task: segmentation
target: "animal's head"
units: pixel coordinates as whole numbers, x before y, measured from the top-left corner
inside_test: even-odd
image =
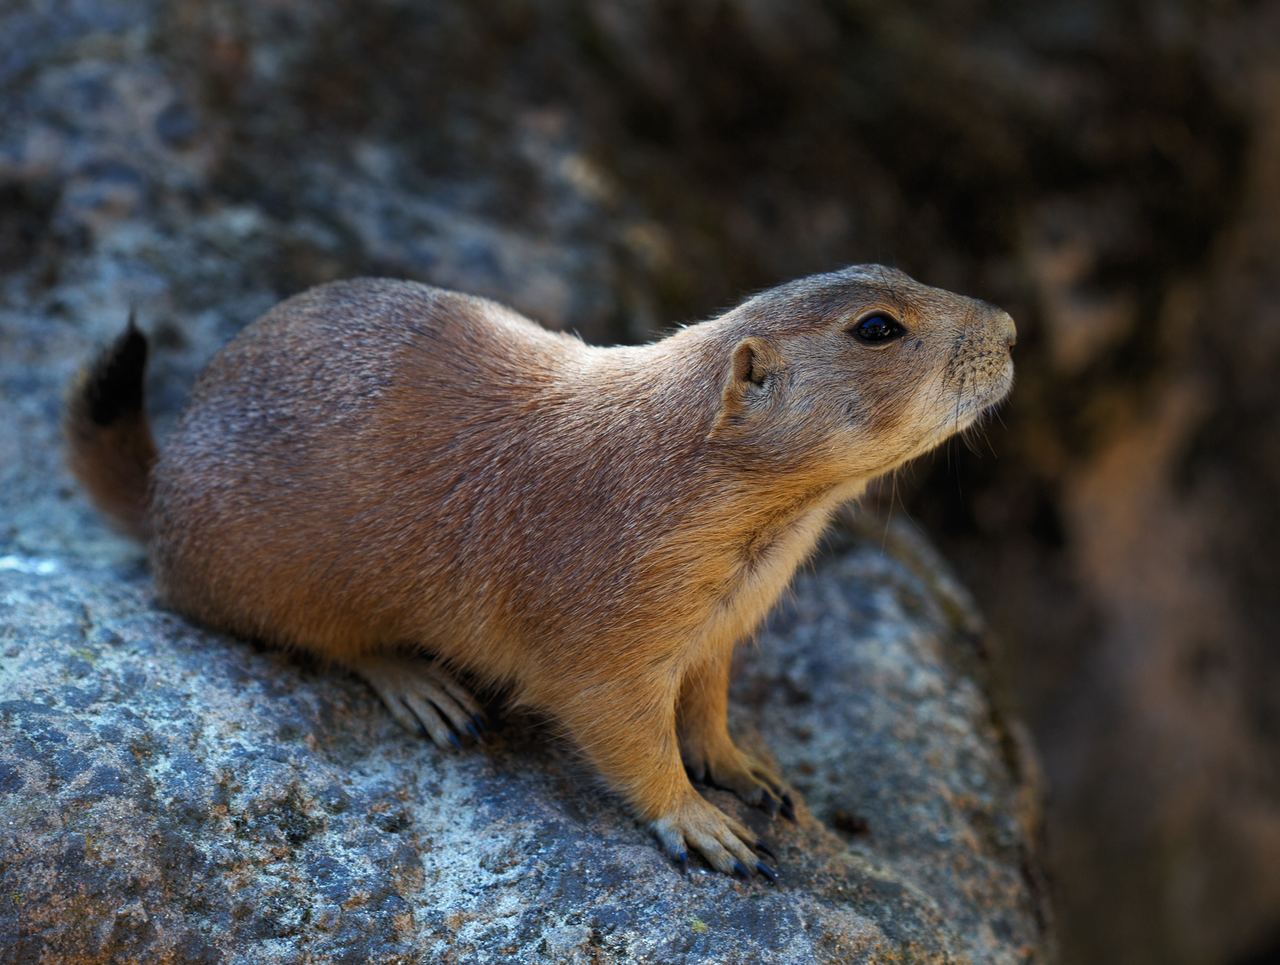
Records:
[[[971,424],[1009,392],[1014,374],[1010,351],[1017,331],[1009,315],[988,303],[920,284],[898,270],[871,265],[805,278],[757,296],[715,322],[726,351],[719,413],[711,436],[769,461],[776,456],[782,464],[795,458],[821,472],[847,478],[876,476],[927,450]]]

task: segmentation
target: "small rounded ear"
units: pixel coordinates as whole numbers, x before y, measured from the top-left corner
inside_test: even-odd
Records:
[[[738,342],[731,354],[730,372],[723,389],[721,407],[711,436],[742,416],[752,401],[766,392],[770,379],[784,367],[783,359],[774,347],[759,337],[749,336]]]
[[[738,384],[745,390],[753,387],[758,389],[764,386],[769,376],[782,367],[782,359],[775,349],[762,339],[754,336],[743,338],[735,347],[732,354],[732,380],[726,391]]]

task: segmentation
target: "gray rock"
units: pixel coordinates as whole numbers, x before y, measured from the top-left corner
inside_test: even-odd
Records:
[[[76,366],[120,328],[131,307],[156,338],[149,388],[161,437],[199,366],[240,327],[290,290],[330,277],[380,270],[494,295],[555,324],[597,331],[625,304],[643,331],[646,299],[610,252],[634,232],[553,111],[522,115],[495,154],[523,167],[520,218],[501,217],[505,180],[496,168],[462,172],[448,182],[415,174],[400,141],[378,135],[279,158],[278,172],[260,155],[243,162],[274,177],[280,195],[237,191],[226,121],[193,94],[183,51],[205,50],[214,72],[240,63],[197,5],[55,0],[0,8],[0,208],[0,957],[7,962],[658,962],[1044,962],[1053,953],[1037,860],[1039,778],[1019,728],[995,714],[983,682],[982,627],[967,597],[929,548],[902,525],[868,535],[849,521],[740,661],[730,720],[741,742],[769,753],[803,797],[798,826],[774,824],[713,789],[710,798],[771,840],[782,861],[779,886],[745,885],[697,870],[686,879],[542,723],[492,710],[495,730],[487,746],[454,756],[402,732],[360,682],[195,627],[156,607],[142,550],[107,531],[66,472],[57,430],[62,389]],[[257,5],[231,5],[256,46],[240,97],[264,96],[288,62],[316,54],[308,23],[278,24]]]
[[[1043,959],[1047,936],[1032,871],[1033,777],[972,676],[962,671],[981,638],[971,606],[926,547],[897,526],[885,546],[844,529],[821,566],[800,578],[793,597],[746,652],[734,687],[733,726],[744,745],[771,750],[804,799],[798,826],[775,823],[719,791],[707,795],[773,843],[783,870],[779,886],[747,885],[699,869],[684,878],[622,808],[537,721],[501,715],[487,746],[452,755],[401,731],[361,683],[200,629],[155,607],[146,573],[12,554],[0,558],[0,595],[5,611],[0,663],[0,928],[6,961],[365,962],[423,961],[848,962],[1018,962]]]

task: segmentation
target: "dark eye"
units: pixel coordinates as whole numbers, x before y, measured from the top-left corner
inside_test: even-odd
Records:
[[[875,314],[861,321],[852,329],[852,333],[861,341],[868,343],[882,343],[898,337],[906,332],[904,327],[894,319],[884,314]]]

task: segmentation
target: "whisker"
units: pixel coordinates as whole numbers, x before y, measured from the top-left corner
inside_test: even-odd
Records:
[[[998,460],[998,454],[994,447],[990,437],[990,433],[985,431],[985,428],[981,436],[986,443],[994,458]]]
[[[882,555],[885,553],[890,524],[892,520],[894,505],[896,499],[897,477],[898,470],[896,468],[890,472],[891,488],[891,495],[889,511],[885,521],[881,550]]]

